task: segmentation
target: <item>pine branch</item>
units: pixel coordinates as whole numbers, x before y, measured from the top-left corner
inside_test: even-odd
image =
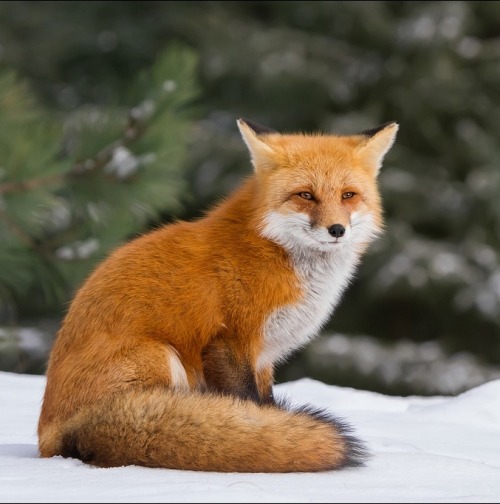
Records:
[[[140,123],[131,110],[128,115],[128,120],[123,133],[123,137],[108,145],[102,149],[92,158],[77,162],[65,173],[36,178],[18,182],[5,182],[0,185],[0,194],[28,191],[53,184],[62,182],[66,178],[86,175],[91,172],[96,172],[101,170],[111,161],[114,151],[119,147],[126,147],[131,145],[135,141],[142,137],[147,129],[144,123]]]
[[[95,157],[84,161],[78,162],[72,167],[66,175],[69,176],[78,176],[92,172],[100,171],[112,160],[113,154],[118,147],[127,147],[133,144],[133,142],[139,139],[146,132],[147,128],[143,122],[142,124],[132,115],[132,108],[128,115],[128,120],[124,129],[124,133],[122,138],[113,142],[102,149],[97,153]]]
[[[0,184],[0,194],[6,194],[15,192],[19,192],[28,191],[49,185],[52,183],[61,181],[67,174],[58,174],[17,182],[7,182]]]

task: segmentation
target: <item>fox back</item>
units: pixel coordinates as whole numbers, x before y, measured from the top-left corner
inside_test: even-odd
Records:
[[[169,468],[226,471],[309,471],[333,469],[362,463],[362,443],[348,433],[347,426],[327,412],[309,408],[292,408],[273,396],[274,367],[318,334],[339,301],[367,247],[383,229],[383,217],[377,177],[384,156],[393,144],[398,127],[394,122],[357,135],[281,134],[241,119],[237,123],[255,169],[236,191],[196,221],[167,224],[119,247],[92,272],[76,294],[56,338],[47,369],[47,381],[38,428],[40,455],[72,456],[99,466],[135,464]]]

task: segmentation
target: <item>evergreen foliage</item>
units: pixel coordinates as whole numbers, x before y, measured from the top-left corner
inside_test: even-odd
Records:
[[[0,149],[2,156],[0,179],[0,312],[3,320],[16,320],[19,315],[56,310],[65,302],[94,265],[113,247],[145,229],[150,222],[158,221],[160,211],[179,212],[184,185],[181,171],[186,149],[186,138],[191,121],[185,107],[196,97],[196,57],[192,50],[172,44],[166,51],[160,54],[151,69],[143,70],[127,88],[131,105],[82,106],[66,114],[56,113],[38,104],[28,86],[11,71],[5,69],[0,75]]]

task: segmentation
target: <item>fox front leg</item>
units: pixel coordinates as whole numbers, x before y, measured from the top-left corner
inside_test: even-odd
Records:
[[[256,374],[256,378],[257,386],[259,393],[260,399],[262,403],[269,403],[273,404],[275,401],[272,387],[274,382],[274,373],[272,365],[269,365],[259,370]]]
[[[264,380],[267,376],[260,373],[256,375],[249,357],[231,341],[232,345],[221,339],[217,339],[206,346],[202,355],[204,375],[208,390],[251,400],[257,403],[266,403],[273,402],[272,393],[267,383],[264,386]]]

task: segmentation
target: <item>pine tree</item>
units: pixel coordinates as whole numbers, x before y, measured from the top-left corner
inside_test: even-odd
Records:
[[[174,212],[179,209],[186,186],[181,172],[190,124],[189,105],[197,95],[196,72],[197,58],[193,51],[178,45],[170,45],[157,59],[152,67],[138,75],[127,91],[130,105],[84,106],[64,115],[47,109],[38,104],[28,86],[11,71],[5,68],[0,74],[0,204],[0,324],[12,325],[19,321],[19,314],[42,314],[63,309],[75,289],[96,263],[114,247],[158,221],[161,212]]]

